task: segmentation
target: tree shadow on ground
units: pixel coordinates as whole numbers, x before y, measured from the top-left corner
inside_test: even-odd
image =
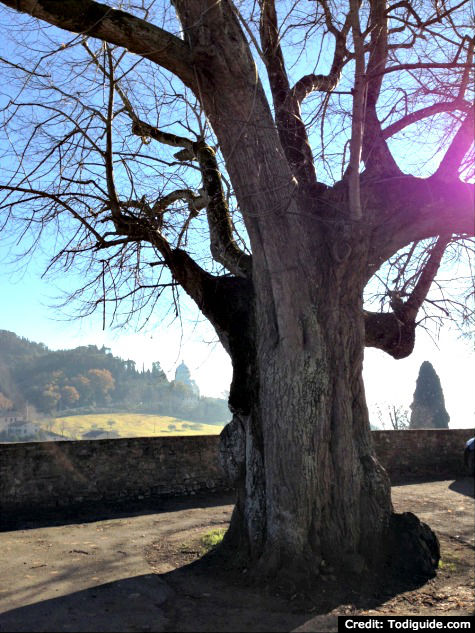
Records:
[[[247,582],[242,572],[226,568],[218,556],[206,556],[200,560],[163,574],[147,574],[107,583],[0,613],[0,630],[12,633],[50,631],[101,632],[156,631],[205,632],[224,631],[277,631],[337,631],[337,616],[359,610],[376,608],[397,593],[420,586],[416,583],[385,587],[372,594],[348,589],[343,591],[335,583],[329,582],[325,588],[321,583],[308,591],[308,595],[287,596],[279,595],[275,587],[259,587]]]
[[[449,489],[453,491],[470,497],[475,499],[475,481],[473,477],[466,477],[461,479],[458,479],[449,485]]]
[[[228,559],[220,557],[219,550],[194,562],[161,575],[162,580],[174,590],[174,602],[169,604],[169,617],[177,631],[337,631],[337,616],[375,609],[402,592],[417,590],[427,582],[427,578],[398,578],[386,579],[370,577],[366,579],[359,577],[347,578],[343,585],[341,581],[322,578],[306,588],[289,593],[288,587],[281,587],[273,582],[267,585],[256,584],[249,580],[247,569],[237,569],[228,563]]]
[[[27,513],[0,512],[0,532],[41,528],[116,519],[149,514],[156,514],[203,507],[211,507],[235,504],[235,493],[219,493],[211,494],[207,492],[202,494],[167,497],[151,498],[140,500],[117,502],[94,502],[62,508],[50,509],[33,508]]]
[[[64,631],[85,632],[157,631],[167,631],[167,622],[161,605],[171,596],[171,589],[155,574],[146,574],[96,586],[55,598],[42,601],[5,612],[0,615],[0,631],[17,632],[60,632]]]

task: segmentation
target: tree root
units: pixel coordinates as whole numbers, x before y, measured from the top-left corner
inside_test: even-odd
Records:
[[[390,585],[394,582],[406,584],[421,583],[435,576],[440,556],[440,548],[438,538],[428,525],[422,522],[413,513],[393,514],[390,519],[386,537],[382,539],[378,554],[370,561],[360,554],[346,554],[332,564],[322,558],[309,548],[302,556],[289,560],[276,548],[268,551],[257,560],[252,560],[243,534],[238,530],[229,532],[210,558],[218,561],[220,565],[229,570],[234,569],[247,584],[263,587],[284,596],[290,597],[295,594],[314,595],[317,589],[334,587],[334,591],[343,592],[364,586],[381,586],[381,583]]]
[[[435,576],[440,558],[440,545],[436,535],[427,524],[423,523],[413,513],[407,512],[400,514],[392,513],[390,521],[387,543],[387,559],[391,572],[398,576],[409,577],[416,579],[430,578]]]

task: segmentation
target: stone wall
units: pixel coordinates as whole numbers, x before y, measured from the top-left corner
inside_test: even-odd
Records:
[[[393,482],[421,478],[435,479],[446,478],[453,478],[465,474],[463,459],[464,443],[475,434],[473,429],[417,429],[404,431],[373,431],[372,435],[378,457],[388,472]]]
[[[29,514],[49,510],[58,510],[88,505],[96,507],[102,503],[123,504],[127,502],[173,495],[187,495],[199,492],[212,492],[225,489],[225,482],[217,460],[217,436],[191,436],[187,437],[145,438],[133,438],[80,441],[38,442],[11,444],[0,444],[0,511],[2,515],[13,513]]]
[[[134,502],[141,500],[226,490],[226,484],[218,462],[218,436],[194,436],[189,437],[139,438],[64,442],[0,444],[0,512],[4,520],[13,513],[33,514],[47,510],[70,509],[81,506]],[[454,430],[374,431],[373,437],[377,454],[394,481],[424,477],[435,479],[443,477],[452,478],[463,474],[463,449],[465,441],[473,435],[473,430]]]

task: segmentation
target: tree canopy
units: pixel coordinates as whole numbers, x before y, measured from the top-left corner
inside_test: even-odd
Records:
[[[224,4],[200,35],[184,22],[192,19],[186,8],[154,2],[131,6],[131,13],[89,0],[64,3],[48,1],[2,3],[79,35],[67,38],[64,33],[21,19],[23,32],[11,31],[16,53],[2,60],[8,83],[3,95],[3,204],[14,237],[27,226],[26,252],[38,244],[40,232],[50,241],[54,224],[59,228],[52,266],[79,267],[87,273],[87,284],[77,289],[82,313],[101,308],[108,322],[118,317],[117,302],[124,301],[123,319],[148,306],[152,310],[162,290],[168,287],[176,299],[180,285],[201,305],[208,272],[249,278],[252,242],[257,240],[251,191],[276,183],[270,154],[268,174],[255,169],[247,145],[258,142],[257,127],[264,133],[275,126],[290,169],[286,184],[275,186],[276,203],[285,209],[299,183],[299,194],[321,201],[320,223],[335,222],[338,215],[328,187],[340,181],[351,184],[353,212],[373,224],[373,253],[366,277],[376,274],[366,293],[392,317],[367,314],[367,342],[399,356],[408,353],[404,335],[396,346],[396,329],[410,330],[444,253],[446,263],[472,251],[467,240],[460,247],[457,236],[473,234],[473,187],[458,180],[473,178],[471,145],[473,134],[473,50],[468,3],[444,4],[444,9],[433,3],[363,3],[358,12],[323,2],[275,5],[271,2]],[[226,63],[219,28],[227,19],[239,33],[243,60]],[[249,64],[248,106],[238,97],[234,114],[227,114],[231,104],[218,105],[216,93],[240,94],[237,78],[243,74],[241,63]],[[332,247],[338,257],[343,257],[353,220],[337,220],[341,243]],[[452,305],[466,325],[470,320],[469,297],[458,295]],[[234,115],[237,126],[226,150],[218,130]],[[434,297],[440,317],[446,316],[447,287]],[[430,188],[431,209],[419,203]],[[218,64],[206,77],[207,58]],[[205,97],[205,78],[210,84],[210,104]],[[257,116],[258,103],[267,108],[273,109]],[[196,4],[196,17],[204,9]],[[248,117],[249,132],[242,126]]]

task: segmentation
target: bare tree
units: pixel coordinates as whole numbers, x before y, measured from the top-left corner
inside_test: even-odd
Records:
[[[404,430],[409,428],[409,420],[410,414],[409,410],[402,405],[392,404],[388,404],[384,406],[378,406],[376,411],[380,423],[383,428],[389,426],[390,430]]]
[[[28,249],[55,223],[62,242],[53,263],[83,265],[94,307],[115,309],[124,300],[127,314],[154,304],[164,288],[176,299],[181,287],[210,321],[232,360],[234,371],[229,400],[234,418],[222,433],[222,452],[227,471],[237,488],[237,502],[225,544],[240,548],[257,576],[317,575],[322,558],[333,563],[341,573],[382,563],[389,541],[412,540],[411,572],[430,574],[438,562],[436,540],[424,529],[412,535],[394,532],[389,479],[374,455],[362,379],[364,345],[376,346],[398,359],[412,352],[418,315],[448,249],[460,248],[465,258],[472,246],[459,240],[474,236],[470,151],[473,140],[472,78],[474,44],[467,1],[412,3],[375,0],[338,5],[322,0],[310,3],[180,1],[132,5],[129,12],[90,0],[2,0],[3,4],[75,35],[70,37],[48,27],[40,40],[30,29],[23,37],[30,58],[6,60],[13,73],[22,78],[3,113],[11,149],[2,184],[7,227],[33,231]],[[383,312],[363,309],[363,292],[377,273],[384,290],[366,291],[382,297]]]

